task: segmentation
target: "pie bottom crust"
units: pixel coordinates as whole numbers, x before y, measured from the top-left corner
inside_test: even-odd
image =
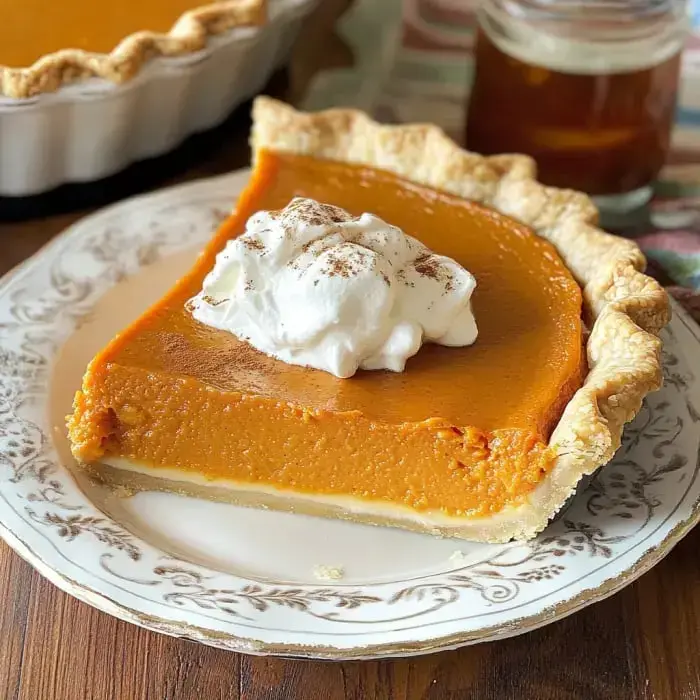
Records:
[[[222,479],[213,480],[174,468],[152,467],[135,461],[117,457],[102,458],[100,463],[81,465],[81,469],[96,481],[108,486],[118,495],[127,497],[142,491],[157,491],[227,503],[238,506],[257,508],[344,520],[369,525],[394,527],[439,537],[449,537],[478,541],[491,541],[494,526],[500,519],[505,527],[513,520],[521,522],[525,526],[538,527],[538,521],[527,522],[531,510],[528,504],[517,507],[509,506],[487,518],[471,518],[450,516],[436,510],[419,511],[415,509],[379,500],[360,499],[350,496],[304,493],[279,489],[273,486]]]

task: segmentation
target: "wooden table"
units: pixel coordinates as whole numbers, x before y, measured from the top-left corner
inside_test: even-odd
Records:
[[[546,700],[700,700],[700,528],[685,539],[660,565],[622,592],[571,617],[519,638],[408,660],[342,663],[314,662],[243,656],[152,633],[108,616],[68,596],[43,579],[5,545],[0,543],[0,700],[182,700],[289,699],[312,700],[405,698],[499,700],[507,698]],[[66,189],[57,196],[24,202],[0,202],[0,216],[36,215],[30,220],[0,223],[0,275],[32,254],[60,231],[104,201],[136,191],[231,170],[247,164],[247,115],[240,110],[221,129],[192,141],[170,158],[130,169],[126,174],[96,186]],[[324,65],[347,62],[350,53],[327,29],[347,0],[328,0],[320,9],[295,54],[289,83],[277,80],[271,90],[297,96],[319,65],[318,56],[324,56]],[[73,211],[54,213],[69,206]]]

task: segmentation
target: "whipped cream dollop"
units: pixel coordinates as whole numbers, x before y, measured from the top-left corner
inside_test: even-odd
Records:
[[[424,341],[450,346],[466,346],[476,341],[477,329],[469,300],[476,285],[474,277],[453,259],[436,254],[410,235],[367,212],[356,218],[338,207],[303,198],[295,198],[281,211],[260,211],[249,218],[244,234],[229,241],[205,279],[202,291],[187,304],[192,314],[201,323],[230,332],[263,352],[287,363],[318,368],[342,378],[350,377],[360,368],[368,370],[386,369],[403,372],[407,359],[417,353]]]

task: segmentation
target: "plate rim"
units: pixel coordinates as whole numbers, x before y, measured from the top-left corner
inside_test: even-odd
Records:
[[[602,582],[599,586],[581,591],[575,596],[531,615],[517,618],[505,624],[484,627],[474,632],[461,632],[434,638],[430,642],[369,644],[351,650],[327,645],[278,644],[247,638],[231,633],[222,633],[189,623],[171,620],[137,611],[113,600],[109,595],[70,579],[43,561],[29,546],[0,522],[0,537],[23,559],[54,585],[64,592],[105,613],[154,632],[198,642],[237,653],[265,656],[269,655],[333,661],[363,660],[420,655],[445,651],[472,644],[499,640],[521,635],[565,618],[618,592],[636,580],[666,557],[672,550],[700,521],[700,496],[693,505],[689,517],[675,525],[660,544],[647,550],[637,562],[616,576]]]

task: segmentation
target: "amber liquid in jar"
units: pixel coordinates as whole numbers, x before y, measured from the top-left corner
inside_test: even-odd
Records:
[[[633,192],[649,186],[658,174],[667,157],[675,109],[682,40],[659,47],[653,37],[652,43],[639,41],[616,53],[603,43],[597,52],[592,42],[583,43],[568,36],[551,38],[545,30],[521,35],[521,47],[506,31],[504,42],[497,36],[503,25],[490,23],[482,11],[475,56],[476,73],[469,106],[466,139],[468,149],[487,154],[509,152],[524,153],[536,158],[540,180],[547,184],[581,190],[593,195],[614,195]]]

